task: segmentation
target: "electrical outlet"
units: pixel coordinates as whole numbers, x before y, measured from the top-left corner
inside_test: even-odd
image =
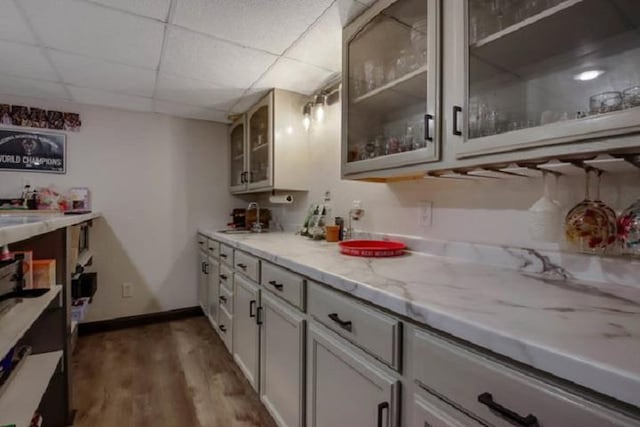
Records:
[[[133,295],[133,287],[131,283],[128,283],[126,282],[122,284],[122,298],[131,298]]]
[[[419,222],[420,226],[426,228],[431,227],[432,223],[432,214],[433,202],[429,201],[424,201],[420,203],[420,217]]]

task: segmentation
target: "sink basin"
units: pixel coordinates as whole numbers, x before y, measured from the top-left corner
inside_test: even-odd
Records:
[[[248,234],[253,233],[249,230],[241,230],[227,229],[225,230],[221,230],[217,231],[220,233],[227,234]]]

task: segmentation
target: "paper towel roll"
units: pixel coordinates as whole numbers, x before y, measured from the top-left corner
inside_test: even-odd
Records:
[[[289,204],[293,203],[293,197],[294,196],[286,194],[288,195],[273,195],[269,197],[269,202],[273,204]]]

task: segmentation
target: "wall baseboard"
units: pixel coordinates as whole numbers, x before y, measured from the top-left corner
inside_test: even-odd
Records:
[[[179,320],[187,318],[205,315],[199,306],[191,307],[183,308],[162,312],[130,316],[94,322],[80,323],[78,326],[78,335],[83,336],[103,332],[111,331],[157,323]]]

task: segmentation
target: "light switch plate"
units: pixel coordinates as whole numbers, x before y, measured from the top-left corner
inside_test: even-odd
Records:
[[[432,214],[433,202],[429,201],[422,201],[420,204],[420,212],[419,225],[424,228],[431,227],[432,223]]]
[[[131,283],[128,283],[126,282],[122,284],[122,298],[131,298],[133,295],[133,287]]]

